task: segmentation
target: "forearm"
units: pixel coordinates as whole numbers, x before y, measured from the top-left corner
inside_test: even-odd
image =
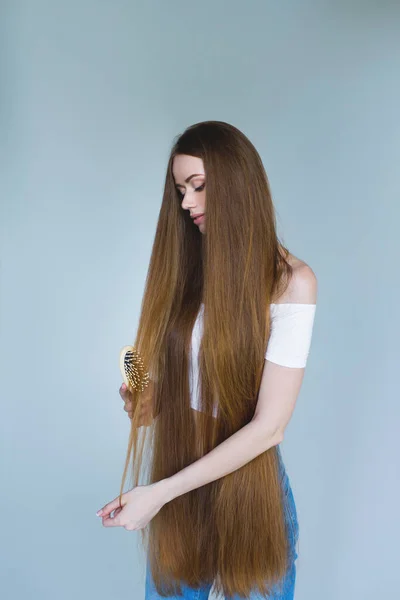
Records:
[[[172,476],[162,480],[157,484],[163,491],[167,502],[185,493],[222,477],[238,469],[259,455],[282,441],[281,434],[266,431],[265,424],[256,420],[252,420],[208,453],[190,465],[181,470]]]

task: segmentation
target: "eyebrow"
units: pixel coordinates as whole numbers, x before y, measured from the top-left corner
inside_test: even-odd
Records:
[[[191,175],[187,178],[185,179],[185,183],[189,183],[189,182],[193,177],[200,176],[204,176],[204,174],[193,174]],[[176,186],[182,186],[182,184],[176,184]]]

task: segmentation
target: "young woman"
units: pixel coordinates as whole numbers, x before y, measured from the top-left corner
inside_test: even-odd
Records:
[[[150,384],[143,393],[129,392],[123,384],[119,390],[132,423],[120,495],[99,511],[104,527],[121,526],[128,530],[140,530],[147,554],[145,600],[167,598],[207,599],[211,588],[228,599],[248,598],[293,599],[299,529],[294,498],[279,448],[301,387],[310,346],[317,299],[317,279],[309,265],[291,254],[278,240],[274,210],[268,180],[259,154],[243,132],[225,122],[207,121],[188,127],[174,143],[169,159],[161,208],[145,287],[135,345],[148,368]],[[134,488],[122,493],[131,454],[133,458]],[[151,450],[148,460],[150,476],[138,485],[147,446]]]

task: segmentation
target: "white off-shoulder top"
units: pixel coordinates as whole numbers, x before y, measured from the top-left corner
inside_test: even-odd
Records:
[[[305,368],[310,349],[314,320],[316,309],[316,304],[295,303],[270,303],[271,328],[270,335],[265,354],[265,359],[280,365],[295,368]],[[190,381],[191,407],[199,411],[199,372],[198,357],[203,328],[203,321],[204,303],[202,303],[192,331],[190,365]],[[217,416],[217,410],[215,406],[213,416]]]

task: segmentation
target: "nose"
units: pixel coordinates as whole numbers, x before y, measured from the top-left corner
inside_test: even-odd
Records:
[[[192,201],[188,201],[187,199],[187,195],[185,195],[185,196],[181,203],[182,208],[188,210],[195,207],[197,205]]]

